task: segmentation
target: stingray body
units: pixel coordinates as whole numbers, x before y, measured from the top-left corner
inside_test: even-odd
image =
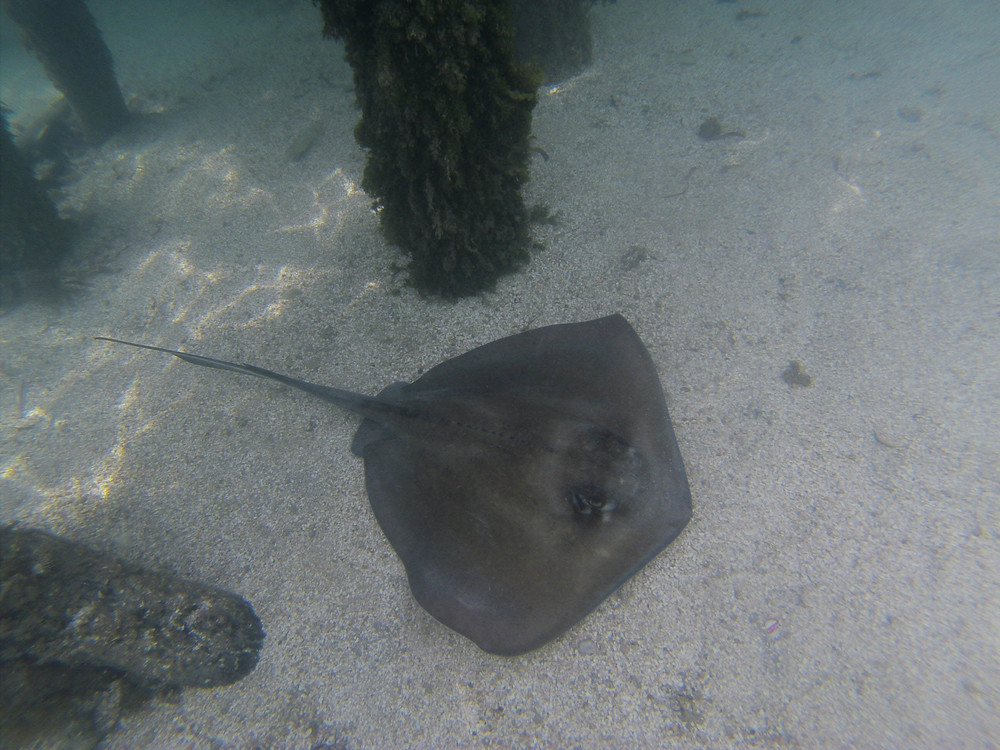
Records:
[[[615,315],[587,322],[543,327],[489,343],[438,365],[412,383],[395,383],[373,397],[309,383],[259,368],[115,339],[103,339],[172,354],[190,363],[271,379],[313,394],[364,417],[351,446],[364,460],[368,495],[377,520],[405,566],[413,595],[431,615],[493,654],[516,655],[545,644],[577,622],[677,536],[691,517],[690,491],[655,367],[640,338],[622,316]]]

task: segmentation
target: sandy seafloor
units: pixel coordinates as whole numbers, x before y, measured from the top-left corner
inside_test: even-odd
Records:
[[[358,116],[341,44],[320,39],[318,12],[307,2],[120,3],[92,1],[138,124],[75,161],[59,206],[79,226],[71,269],[86,288],[61,303],[30,300],[0,316],[0,520],[37,525],[135,560],[232,589],[252,601],[268,633],[258,668],[231,688],[187,691],[125,716],[106,747],[656,747],[993,747],[1000,743],[1000,103],[1000,6],[991,1],[753,2],[741,7],[767,14],[738,20],[736,3],[627,0],[594,9],[595,62],[584,74],[540,96],[533,132],[550,159],[535,158],[525,198],[563,213],[560,225],[535,230],[545,249],[490,293],[453,304],[423,299],[407,287],[359,184],[364,157],[351,133]],[[678,540],[563,638],[521,658],[492,657],[430,618],[412,599],[402,567],[369,511],[361,461],[348,450],[357,419],[288,389],[92,341],[101,333],[255,364],[372,394],[481,343],[534,326],[591,318],[620,311],[633,323],[657,363],[692,486],[695,517]],[[3,96],[14,108],[40,94],[9,43],[3,50]],[[299,161],[288,161],[287,147],[314,116],[326,131]],[[746,136],[704,142],[694,132],[708,115]],[[791,387],[779,377],[793,359],[813,378],[810,387]]]

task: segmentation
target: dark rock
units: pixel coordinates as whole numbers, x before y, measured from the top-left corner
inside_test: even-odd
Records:
[[[209,687],[233,683],[254,669],[265,634],[250,604],[238,596],[215,587],[147,569],[41,531],[7,526],[0,530],[0,660],[27,658],[42,664],[57,663],[71,667],[109,668],[126,674],[139,684]]]

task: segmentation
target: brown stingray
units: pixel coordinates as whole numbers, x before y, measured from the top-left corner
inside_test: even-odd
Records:
[[[616,315],[587,322],[548,326],[498,340],[437,365],[413,383],[394,383],[374,398],[313,384],[255,367],[114,339],[100,339],[169,353],[190,363],[268,378],[303,390],[365,417],[352,442],[352,451],[364,459],[368,494],[377,520],[405,566],[414,597],[430,614],[489,652],[514,656],[542,645],[569,629],[678,535],[692,515],[689,487],[655,367],[641,340],[623,316]]]

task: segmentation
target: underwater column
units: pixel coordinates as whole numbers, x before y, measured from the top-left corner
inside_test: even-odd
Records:
[[[68,233],[55,208],[42,186],[36,179],[31,168],[16,147],[5,116],[0,112],[0,273],[27,268],[54,268],[68,250]],[[0,303],[4,294],[0,288]]]
[[[410,280],[419,291],[453,299],[491,288],[500,275],[517,269],[529,260],[529,217],[519,191],[529,172],[529,135],[540,72],[515,62],[510,8],[506,0],[313,0],[321,7],[325,35],[344,39],[362,115],[356,130],[357,141],[369,151],[361,186],[375,199],[385,237],[410,255]]]
[[[64,94],[82,123],[86,137],[93,143],[99,143],[122,127],[128,118],[128,111],[113,72],[112,57],[91,14],[83,0],[1,0],[2,8],[19,27],[25,44],[38,58],[54,86]]]

